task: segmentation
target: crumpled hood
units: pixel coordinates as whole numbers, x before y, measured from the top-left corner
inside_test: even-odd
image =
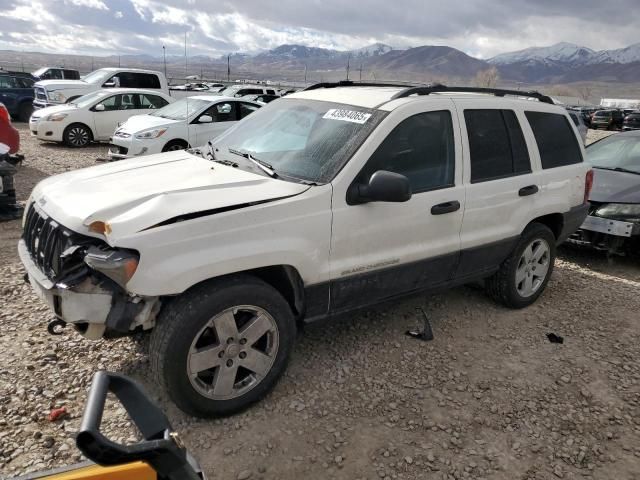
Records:
[[[133,116],[126,120],[117,130],[133,134],[147,129],[169,125],[180,122],[179,121],[148,114],[140,115]]]
[[[89,85],[88,83],[82,80],[44,80],[37,82],[33,85],[37,87],[42,87],[49,91],[54,91],[67,88],[83,88]]]
[[[607,203],[640,203],[640,175],[594,168],[594,184],[589,199],[596,202]]]
[[[278,180],[209,161],[184,151],[175,151],[111,163],[70,172],[48,178],[39,183],[34,190],[32,198],[45,213],[69,229],[83,234],[102,237],[88,231],[88,226],[95,221],[108,222],[111,231],[106,235],[108,243],[115,245],[120,238],[127,237],[171,219],[185,215],[289,197],[304,192],[309,186]]]

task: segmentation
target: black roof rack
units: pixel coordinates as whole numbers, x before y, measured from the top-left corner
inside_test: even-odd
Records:
[[[487,88],[475,87],[450,87],[439,84],[434,84],[427,86],[420,86],[410,87],[394,95],[391,100],[407,97],[413,95],[429,95],[433,93],[451,92],[466,93],[478,93],[496,95],[494,96],[503,97],[507,95],[531,98],[535,98],[541,102],[551,104],[555,104],[551,97],[542,94],[536,91],[527,91]]]
[[[303,90],[306,91],[324,88],[349,87],[388,87],[411,88],[421,88],[420,86],[409,82],[405,83],[401,82],[357,82],[349,80],[343,80],[336,82],[324,82],[311,85]]]

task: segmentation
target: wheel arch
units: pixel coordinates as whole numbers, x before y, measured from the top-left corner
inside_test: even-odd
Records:
[[[541,216],[534,219],[525,226],[525,228],[534,223],[539,223],[548,227],[556,238],[556,240],[560,238],[564,225],[564,218],[563,214],[559,213],[554,213]]]
[[[260,267],[252,269],[230,273],[217,277],[210,278],[199,282],[188,288],[185,292],[189,291],[204,284],[214,281],[219,281],[224,279],[242,275],[252,276],[263,281],[277,290],[284,298],[291,308],[294,315],[297,320],[301,319],[304,314],[306,304],[304,282],[300,274],[296,268],[290,265],[271,265],[273,266]],[[168,297],[165,301],[169,301],[173,297]]]
[[[190,146],[189,142],[181,138],[173,138],[165,143],[162,148],[162,152],[166,152],[167,147],[172,144],[181,144],[185,146],[185,149],[190,147]]]

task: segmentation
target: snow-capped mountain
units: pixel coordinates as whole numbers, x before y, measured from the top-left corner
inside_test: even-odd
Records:
[[[627,47],[613,50],[604,50],[599,52],[595,52],[593,57],[590,63],[615,63],[626,64],[640,61],[640,43],[638,43]]]
[[[610,50],[595,51],[589,48],[566,42],[562,42],[548,47],[533,47],[518,51],[501,54],[489,59],[488,62],[497,65],[509,65],[519,63],[559,63],[570,64],[574,66],[599,64],[604,63],[613,63],[626,64],[640,61],[640,43],[625,48]]]
[[[585,64],[592,60],[596,52],[588,48],[566,42],[560,43],[546,47],[533,47],[518,51],[501,54],[489,59],[488,62],[497,65],[503,65],[524,62],[540,62],[544,63],[553,62],[571,63],[578,64]]]
[[[381,43],[375,43],[370,45],[351,51],[351,54],[356,57],[369,57],[383,55],[392,50],[394,50],[394,48],[388,45]]]

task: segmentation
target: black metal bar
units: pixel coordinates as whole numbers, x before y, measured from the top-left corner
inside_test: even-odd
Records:
[[[475,87],[449,87],[444,85],[434,84],[436,85],[411,87],[399,92],[392,97],[391,100],[408,97],[412,95],[429,95],[433,93],[475,93],[488,94],[503,97],[507,95],[514,96],[532,98],[536,99],[543,103],[554,104],[553,100],[549,97],[536,91],[525,91]]]
[[[328,82],[318,83],[310,86],[304,89],[304,91],[314,90],[324,88],[349,87],[396,87],[400,88],[415,87],[419,87],[415,84],[411,83],[397,83],[389,82],[391,83],[379,82],[358,82],[347,80],[343,80],[336,82]]]

